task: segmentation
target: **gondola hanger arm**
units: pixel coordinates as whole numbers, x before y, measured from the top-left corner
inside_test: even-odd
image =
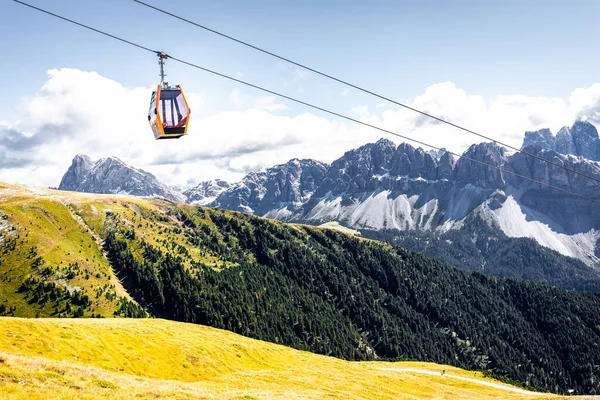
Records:
[[[156,53],[159,59],[160,74],[159,75],[161,79],[160,83],[161,87],[166,88],[168,87],[168,83],[165,82],[164,79],[166,75],[165,71],[164,73],[164,68],[165,60],[169,58],[167,54],[166,53],[161,51],[157,51]]]

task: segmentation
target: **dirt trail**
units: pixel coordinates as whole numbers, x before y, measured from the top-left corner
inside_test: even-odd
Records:
[[[497,383],[479,379],[471,378],[445,373],[442,377],[452,378],[479,384],[486,386],[492,387],[505,390],[527,395],[536,396],[543,396],[548,394],[534,392],[530,391],[519,388]],[[423,369],[411,368],[380,368],[381,370],[385,370],[399,372],[407,372],[441,376],[440,371],[435,371]]]

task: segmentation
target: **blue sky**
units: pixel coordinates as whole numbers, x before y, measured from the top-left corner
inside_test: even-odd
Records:
[[[598,80],[599,53],[595,49],[600,2],[594,1],[416,1],[281,1],[189,1],[184,0],[164,1],[148,0],[153,4],[338,76],[401,100],[412,98],[434,82],[451,81],[469,92],[476,92],[487,98],[495,95],[519,93],[534,96],[567,96],[575,87],[584,87]],[[94,71],[129,86],[144,86],[156,80],[156,65],[152,55],[5,0],[0,7],[0,26],[3,80],[15,94],[25,95],[39,88],[46,79],[46,70],[63,66]],[[289,93],[295,93],[285,83],[294,79],[294,69],[274,59],[175,20],[128,0],[32,0],[31,3],[157,49],[163,49],[182,58],[231,74],[241,71],[245,79]],[[184,66],[168,65],[169,78],[187,84],[191,90],[208,88],[210,92],[228,91],[232,84]],[[344,88],[317,77],[307,77],[302,83],[303,97],[327,100],[335,105],[340,99],[327,96],[330,90],[335,95]]]
[[[147,0],[152,4],[400,101],[411,102],[436,83],[451,82],[458,88],[489,103],[498,95],[521,95],[535,97],[567,99],[576,88],[586,88],[599,81],[600,54],[595,47],[600,1],[431,1],[265,0],[245,1]],[[29,0],[30,3],[152,48],[160,49],[191,62],[345,113],[359,107],[368,107],[376,118],[382,118],[384,107],[377,111],[380,100],[352,90],[345,92],[345,87],[161,14],[128,0]],[[151,54],[56,19],[7,0],[0,3],[0,66],[4,91],[12,95],[0,98],[0,120],[11,122],[21,99],[33,96],[49,79],[47,72],[52,69],[65,68],[94,72],[127,88],[150,87],[158,82],[156,58]],[[170,61],[167,66],[168,82],[182,84],[186,91],[201,94],[201,106],[192,108],[199,117],[237,109],[232,103],[232,93],[238,91],[244,96],[260,98],[264,94]],[[292,116],[313,111],[281,100],[288,107],[269,110],[273,115]]]

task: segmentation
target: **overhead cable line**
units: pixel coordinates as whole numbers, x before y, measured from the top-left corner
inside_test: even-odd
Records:
[[[324,108],[256,85],[201,66],[167,54],[168,58],[180,63],[206,72],[265,92],[294,102],[338,117],[406,140],[440,151],[446,152],[458,158],[462,158],[471,162],[494,169],[507,174],[560,191],[579,198],[600,204],[600,200],[597,200],[548,183],[543,182],[505,169],[499,166],[491,164],[463,155],[452,152],[440,147],[429,144],[423,141],[406,136],[359,120]],[[94,28],[31,5],[18,0],[13,1],[49,15],[85,28],[136,47],[156,54],[160,52]]]
[[[537,155],[518,148],[467,128],[397,101],[341,79],[285,57],[281,56],[257,46],[231,36],[162,9],[140,0],[132,0],[149,8],[169,16],[238,43],[271,56],[312,72],[358,90],[376,97],[435,120],[492,142],[503,146],[515,151],[526,155],[573,173],[600,183],[600,179],[591,176],[572,169]]]
[[[18,3],[36,10],[42,12],[60,19],[96,32],[106,36],[120,41],[139,48],[148,51],[156,53],[151,49],[146,47],[132,42],[108,33],[78,22],[59,15],[43,9],[39,8],[19,0],[12,0]]]

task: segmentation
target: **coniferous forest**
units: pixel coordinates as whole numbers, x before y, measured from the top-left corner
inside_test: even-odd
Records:
[[[153,247],[135,233],[135,228],[116,223],[107,235],[105,246],[114,266],[132,296],[153,316],[208,325],[233,331],[251,337],[351,360],[385,359],[392,360],[407,359],[429,361],[485,371],[492,375],[540,389],[560,393],[573,389],[577,393],[600,394],[597,366],[600,362],[600,326],[597,314],[600,307],[600,294],[562,290],[545,284],[486,276],[477,272],[465,272],[397,246],[353,237],[334,231],[279,223],[238,213],[198,208],[171,208],[169,212],[184,228],[175,231],[186,238],[188,246]],[[189,262],[187,255],[192,248],[219,258],[221,265],[209,265],[197,261]]]
[[[361,234],[365,237],[390,242],[436,259],[447,265],[451,265],[467,271],[475,271],[490,275],[502,277],[512,277],[546,283],[567,289],[600,292],[600,273],[580,260],[566,256],[540,245],[533,238],[509,238],[501,230],[493,228],[488,222],[477,216],[469,216],[464,220],[461,228],[440,233],[414,230],[409,231],[389,230],[374,231],[362,230]]]

